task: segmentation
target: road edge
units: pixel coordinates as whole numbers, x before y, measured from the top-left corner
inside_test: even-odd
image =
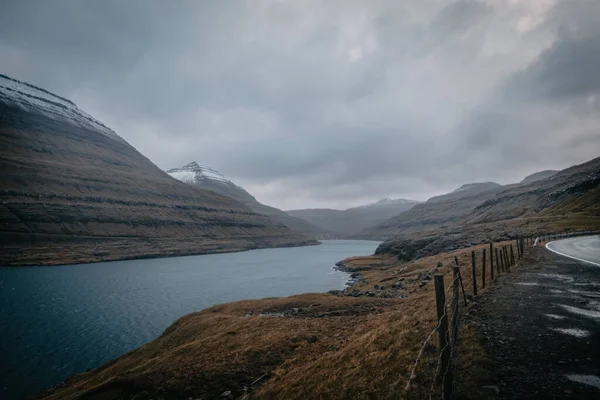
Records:
[[[565,257],[573,259],[590,264],[600,267],[600,263],[598,263],[583,259],[569,255],[560,252],[553,249],[549,247],[550,243],[558,242],[557,240],[546,243],[545,248],[555,253]]]

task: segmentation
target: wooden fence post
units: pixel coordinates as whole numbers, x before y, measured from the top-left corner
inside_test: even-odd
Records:
[[[515,242],[517,250],[517,257],[520,261],[521,257],[521,256],[519,244],[519,238],[517,238]]]
[[[513,246],[511,243],[510,248],[510,257],[511,265],[513,265],[514,266],[516,262],[515,263],[515,258],[514,253]]]
[[[467,300],[466,294],[464,288],[462,279],[462,275],[460,273],[458,259],[455,255],[455,265],[458,276],[458,280],[460,284],[460,286],[462,290],[464,302],[464,304],[466,307],[468,303]]]
[[[475,256],[475,252],[473,249],[472,254],[472,275],[473,295],[476,296],[477,296],[477,286],[476,271]]]
[[[494,257],[493,244],[494,243],[490,242],[490,267],[491,275],[490,273],[491,279],[492,280],[494,280]]]
[[[499,260],[500,272],[504,272],[504,265],[502,251],[503,250],[501,246],[500,249],[498,251],[499,256]]]
[[[452,342],[456,344],[458,333],[458,315],[459,299],[458,301],[459,295],[459,287],[460,281],[459,283],[460,277],[459,278],[460,271],[458,265],[453,266],[453,286],[452,309]]]
[[[498,248],[495,248],[495,255],[496,267],[496,271],[499,276],[500,273],[500,263],[499,259]]]
[[[451,350],[449,342],[448,319],[446,311],[446,305],[444,283],[444,275],[440,273],[434,273],[434,279],[437,313],[439,324],[438,334],[439,336],[439,347],[441,351],[441,370],[443,378],[444,388],[443,400],[449,400],[452,398],[453,388],[453,372],[450,366],[450,352]]]
[[[521,238],[521,256],[523,259],[524,255],[525,243],[525,239],[523,238]]]
[[[510,272],[510,262],[509,257],[508,246],[504,246],[503,250],[505,261],[505,267],[507,272]]]
[[[482,254],[482,288],[485,288],[486,282],[486,250],[484,247]]]

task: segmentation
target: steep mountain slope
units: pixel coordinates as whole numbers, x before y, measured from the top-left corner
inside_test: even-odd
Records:
[[[378,252],[398,254],[402,258],[409,259],[482,242],[492,239],[497,240],[506,239],[520,235],[561,232],[571,230],[597,230],[600,226],[600,157],[586,163],[568,168],[545,179],[535,180],[528,184],[513,184],[444,202],[434,202],[428,201],[373,228],[364,232],[365,236],[389,239],[379,247]]]
[[[217,171],[209,168],[198,165],[196,162],[192,162],[182,167],[168,170],[167,173],[173,177],[186,183],[194,185],[202,189],[209,190],[234,199],[244,204],[257,213],[267,215],[276,221],[285,225],[295,231],[311,237],[320,237],[326,235],[326,231],[302,219],[293,217],[274,207],[265,205],[256,200],[249,192],[227,179]]]
[[[315,243],[230,198],[183,184],[167,175],[111,130],[82,111],[72,102],[30,85],[0,75],[0,265],[57,264],[241,250],[260,247],[301,245]]]
[[[351,237],[359,233],[365,228],[376,225],[415,206],[418,202],[410,200],[400,199],[390,199],[386,198],[374,203],[351,208],[345,210],[323,209],[311,209],[291,210],[286,212],[291,216],[301,218],[328,231],[333,232],[344,237]]]
[[[457,189],[452,192],[445,194],[432,197],[426,201],[432,203],[435,202],[445,202],[467,197],[470,196],[474,196],[487,191],[500,188],[503,186],[494,182],[485,182],[483,183],[472,183],[463,185]]]
[[[522,184],[527,184],[532,183],[536,181],[546,179],[551,177],[560,171],[554,170],[544,170],[527,176],[519,183]]]

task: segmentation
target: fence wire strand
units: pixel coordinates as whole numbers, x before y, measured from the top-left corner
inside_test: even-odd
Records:
[[[437,324],[424,340],[411,369],[410,375],[404,390],[405,394],[405,398],[408,396],[412,383],[417,376],[416,371],[427,346],[431,341],[436,332],[440,329],[442,318],[449,318],[448,308],[456,299],[457,305],[456,310],[452,310],[453,321],[456,326],[460,325],[461,310],[460,301],[461,290],[464,298],[466,296],[460,273],[450,281],[448,288],[445,291],[445,297],[452,292],[452,296],[444,302],[444,312],[438,320]],[[439,350],[439,355],[429,391],[429,400],[433,399],[434,397],[438,375],[440,371],[442,363],[442,355],[447,348],[450,347],[450,362],[443,373],[442,388],[445,384],[445,380],[451,367],[454,372],[454,364],[452,361],[458,350],[458,341],[456,337],[452,337],[448,334],[445,346]],[[460,284],[458,288],[458,299],[454,291],[454,284]],[[453,372],[453,389],[456,378]]]
[[[438,323],[426,338],[423,343],[413,364],[409,378],[405,387],[405,396],[407,395],[411,387],[411,383],[416,377],[416,369],[427,346],[430,342],[435,333],[440,329],[441,322],[444,317],[448,317],[447,307],[448,303],[452,303],[455,297],[453,293],[449,300],[445,300],[444,307],[444,312],[440,318],[438,319]],[[459,280],[460,274],[450,282],[449,288],[446,291],[445,296],[453,289],[453,285]],[[441,356],[442,352],[446,349],[450,342],[449,337],[447,342],[443,349],[441,349],[437,368],[436,366],[436,371],[438,371],[441,364]],[[434,375],[434,383],[436,377]]]

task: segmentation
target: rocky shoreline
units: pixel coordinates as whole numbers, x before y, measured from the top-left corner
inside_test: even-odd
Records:
[[[346,286],[345,290],[354,286],[364,281],[364,280],[360,273],[348,269],[344,263],[346,259],[337,262],[333,268],[334,270],[347,273],[349,274],[349,277],[345,284]],[[341,292],[339,290],[334,290],[327,293]]]

